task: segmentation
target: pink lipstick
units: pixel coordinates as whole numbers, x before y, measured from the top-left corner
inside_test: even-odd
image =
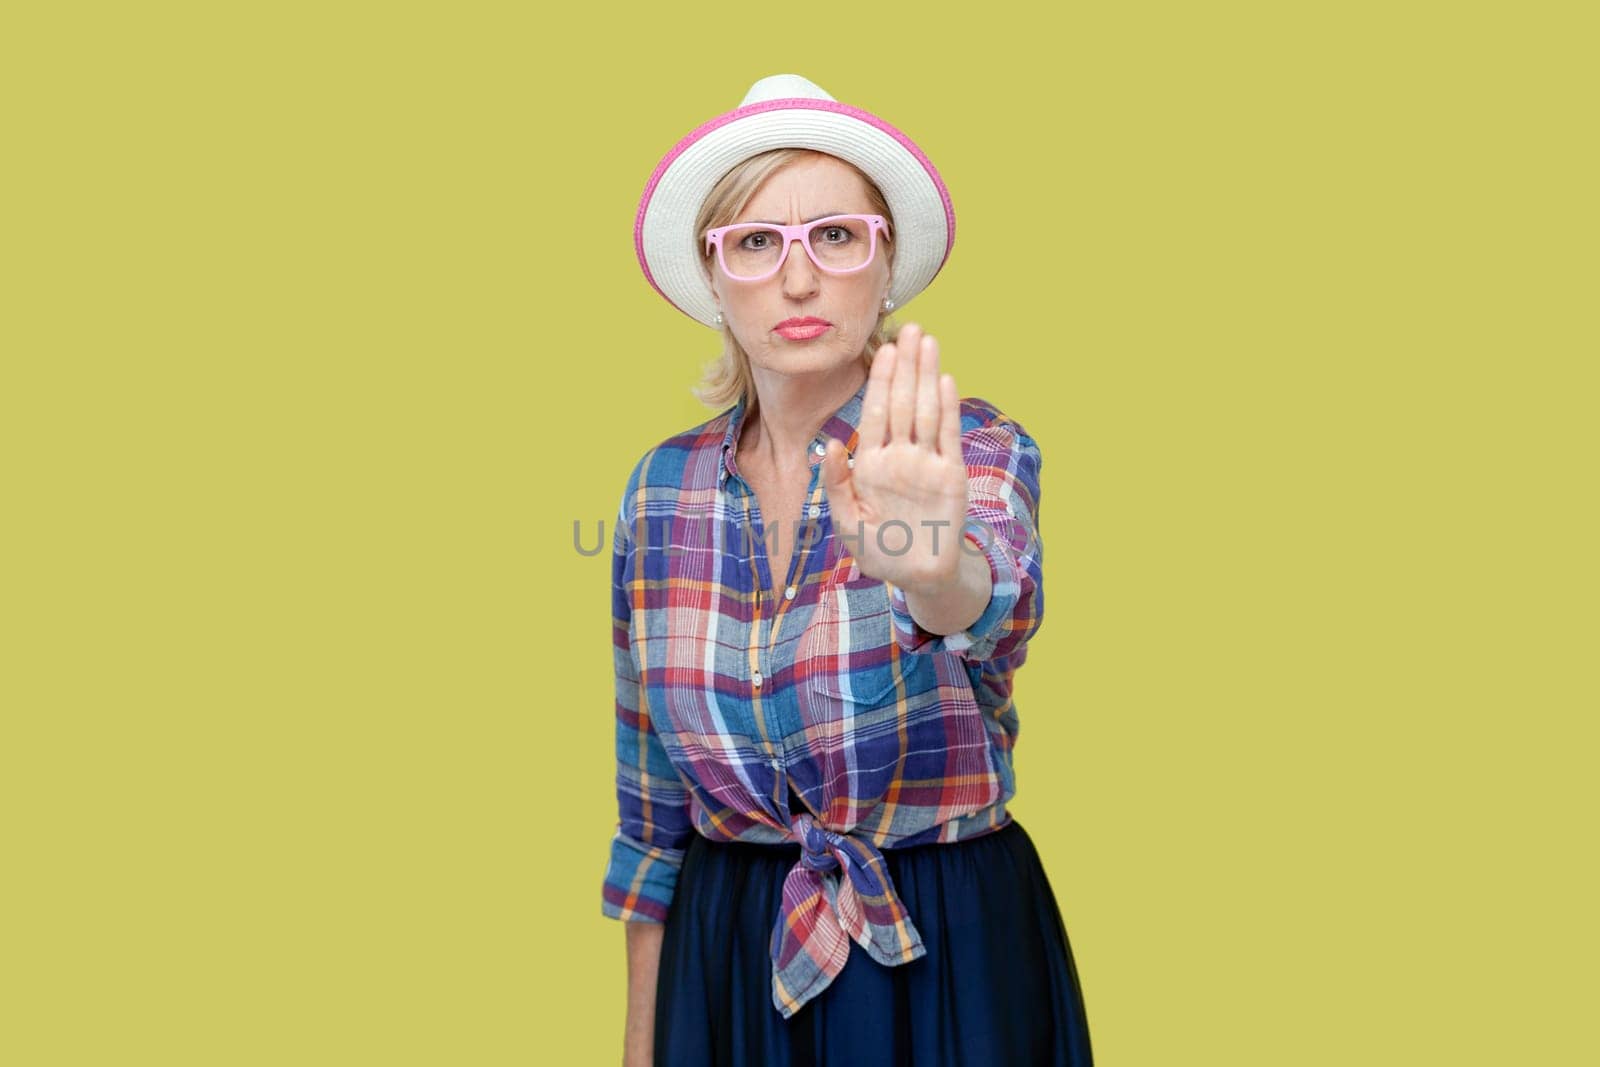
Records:
[[[779,323],[773,331],[788,340],[806,340],[814,338],[829,330],[832,324],[825,320],[814,317],[792,318]]]

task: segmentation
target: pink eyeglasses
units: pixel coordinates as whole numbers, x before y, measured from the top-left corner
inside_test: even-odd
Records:
[[[878,233],[887,230],[887,220],[881,215],[835,215],[792,226],[767,223],[738,223],[709,230],[705,233],[706,249],[715,248],[720,265],[727,276],[737,281],[759,281],[775,275],[786,260],[790,244],[800,243],[817,268],[829,274],[851,274],[867,267],[875,256]]]

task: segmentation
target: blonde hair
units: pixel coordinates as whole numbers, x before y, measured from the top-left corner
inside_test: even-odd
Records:
[[[823,154],[809,148],[779,148],[750,157],[725,174],[707,196],[697,216],[694,229],[701,266],[709,279],[714,255],[705,250],[703,236],[708,229],[733,223],[765,180],[782,167],[804,157]],[[726,323],[721,329],[723,346],[720,356],[706,367],[700,386],[691,391],[704,403],[720,411],[743,398],[752,414],[756,407],[756,393],[749,358]],[[883,215],[890,225],[882,237],[881,255],[893,255],[894,218],[880,189],[863,172],[846,161],[840,160],[861,176],[868,193],[871,213]],[[869,334],[860,357],[868,369],[878,348],[893,337],[894,330],[887,311],[880,310],[877,322]]]

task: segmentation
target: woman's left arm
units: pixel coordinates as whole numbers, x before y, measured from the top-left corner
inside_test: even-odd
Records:
[[[1041,453],[1036,442],[1018,423],[1001,417],[962,434],[962,450],[968,476],[968,505],[957,580],[944,591],[908,592],[890,583],[890,604],[897,644],[904,653],[921,654],[948,651],[975,662],[1014,656],[1038,630],[1043,618],[1042,545],[1038,533]],[[973,623],[953,633],[942,632],[941,621],[952,616],[972,618],[975,602],[983,608]],[[973,600],[973,581],[982,592]]]
[[[854,454],[847,463],[844,442],[829,440],[822,465],[836,536],[847,543],[862,574],[882,579],[888,586],[896,641],[901,651],[912,655],[949,651],[977,662],[1018,655],[1043,621],[1042,550],[1038,534],[1040,450],[1020,425],[980,398],[961,400],[952,375],[940,373],[938,343],[914,324],[906,324],[896,341],[881,346],[870,370]]]

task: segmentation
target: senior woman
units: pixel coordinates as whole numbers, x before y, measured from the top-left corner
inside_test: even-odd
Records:
[[[626,921],[629,980],[625,1062],[667,1065],[1091,1064],[1090,1044],[1079,980],[1054,894],[1030,838],[1008,811],[1018,717],[1011,686],[1043,614],[1037,443],[989,401],[960,397],[932,336],[909,323],[888,341],[886,315],[928,285],[947,258],[955,230],[949,194],[931,162],[904,133],[793,74],[759,80],[737,109],[702,124],[667,153],[647,184],[634,229],[640,262],[651,284],[680,311],[722,332],[724,351],[701,396],[723,412],[650,448],[632,469],[619,508],[613,559],[618,824],[604,878],[603,914]]]

